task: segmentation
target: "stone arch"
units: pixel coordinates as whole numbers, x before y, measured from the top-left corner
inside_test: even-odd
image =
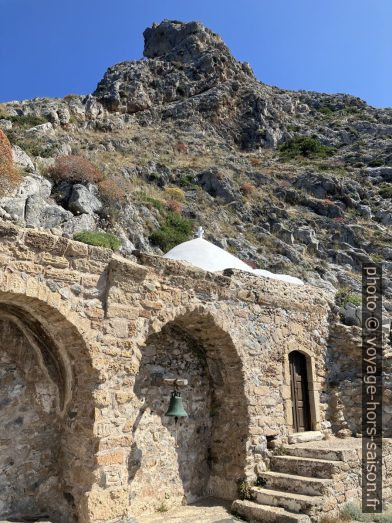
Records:
[[[202,307],[190,309],[170,310],[162,321],[155,321],[147,326],[148,332],[143,344],[140,344],[140,364],[134,387],[135,397],[139,402],[133,425],[134,442],[129,461],[129,467],[132,514],[147,508],[153,510],[163,502],[168,504],[195,501],[197,497],[213,496],[233,500],[237,495],[237,481],[245,476],[249,430],[249,416],[242,360],[238,348],[229,334],[223,320],[217,315],[213,315]],[[178,448],[176,454],[171,450],[170,460],[154,459],[154,454],[160,455],[160,442],[164,442],[166,450],[175,444],[176,430],[175,421],[164,416],[169,401],[171,386],[164,383],[166,377],[188,379],[189,385],[182,392],[189,419],[178,421]],[[172,484],[178,485],[170,492],[159,492],[159,480],[166,474],[174,478]],[[178,471],[168,471],[169,462],[177,461]],[[204,478],[199,482],[195,476],[198,469]],[[182,455],[181,445],[187,445]],[[156,475],[157,481],[146,470]],[[192,485],[198,487],[193,492]],[[191,454],[196,454],[193,460]]]
[[[0,282],[0,357],[6,353],[3,361],[10,372],[9,379],[24,393],[18,399],[22,404],[22,430],[18,432],[17,424],[12,427],[14,439],[0,454],[0,462],[6,462],[13,480],[13,491],[8,493],[8,499],[0,499],[0,516],[28,517],[47,514],[54,523],[77,521],[86,493],[92,488],[95,457],[93,391],[98,382],[98,376],[92,364],[89,348],[78,326],[78,317],[63,306],[57,296],[43,284],[31,279],[21,285],[21,279],[16,276]],[[25,467],[20,467],[13,457],[6,456],[16,441],[26,452]],[[35,422],[34,429],[37,437],[32,438],[31,419]],[[0,418],[4,406],[0,400]],[[15,466],[19,467],[16,474],[12,472]],[[3,414],[13,416],[3,410]],[[79,322],[83,327],[83,318]]]
[[[313,352],[303,347],[298,348],[294,347],[287,351],[286,352],[284,358],[284,394],[285,400],[286,422],[290,432],[294,432],[293,425],[291,390],[291,383],[289,361],[289,357],[291,353],[298,352],[306,357],[306,361],[310,412],[311,422],[311,430],[320,430],[321,426],[320,399],[319,395],[320,391],[320,385],[318,381],[315,365],[315,356]]]

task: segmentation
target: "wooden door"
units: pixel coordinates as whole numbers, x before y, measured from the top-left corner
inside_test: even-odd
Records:
[[[307,373],[307,365],[306,356],[297,351],[289,353],[290,374],[291,382],[291,391],[293,414],[293,426],[295,432],[301,432],[311,430],[310,410],[308,384]]]

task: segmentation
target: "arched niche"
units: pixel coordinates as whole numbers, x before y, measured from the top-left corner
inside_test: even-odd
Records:
[[[134,442],[129,459],[129,474],[132,514],[158,508],[162,503],[167,506],[183,503],[190,503],[208,495],[231,500],[237,496],[237,481],[244,477],[249,431],[248,403],[245,395],[244,376],[241,359],[231,337],[223,329],[212,315],[199,310],[179,315],[166,323],[156,332],[149,335],[140,349],[140,366],[134,383],[135,405],[132,430]],[[188,385],[181,388],[182,399],[190,418],[181,418],[176,425],[174,419],[165,416],[172,388],[164,382],[164,378],[181,378],[188,381]]]
[[[0,292],[0,439],[2,443],[0,450],[0,519],[47,517],[54,523],[69,523],[77,520],[84,495],[92,486],[95,453],[94,422],[92,392],[97,382],[97,375],[92,366],[89,352],[83,338],[74,324],[57,309],[40,299],[12,292]]]

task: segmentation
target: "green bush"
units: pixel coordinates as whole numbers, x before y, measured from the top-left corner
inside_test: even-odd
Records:
[[[162,212],[164,211],[164,204],[159,200],[155,198],[149,197],[144,195],[143,197],[143,201],[159,211]]]
[[[385,164],[384,160],[378,159],[373,159],[375,160],[371,160],[368,164],[369,167],[380,167],[384,165],[386,165]]]
[[[369,514],[363,513],[360,506],[352,503],[347,503],[343,508],[340,515],[341,520],[346,521],[354,521],[372,523],[392,523],[392,514],[391,509],[387,506],[387,510],[381,514]]]
[[[336,302],[339,306],[343,307],[347,304],[350,303],[357,306],[361,305],[362,301],[361,294],[353,292],[349,292],[351,290],[346,287],[342,287],[337,291],[336,296]]]
[[[292,159],[300,156],[308,158],[325,158],[332,155],[335,149],[331,147],[323,145],[317,138],[306,136],[297,136],[282,144],[279,148],[282,157],[285,158]]]
[[[318,108],[318,111],[323,114],[328,115],[329,115],[333,114],[333,110],[328,106],[322,106]]]
[[[241,500],[252,500],[254,497],[252,493],[252,487],[253,485],[249,482],[243,479],[240,479],[237,483],[238,491],[238,495]]]
[[[340,110],[344,114],[356,114],[360,113],[360,109],[358,107],[352,106],[346,106]]]
[[[345,521],[366,521],[366,518],[362,511],[360,507],[351,503],[347,503],[343,508],[340,515],[342,520]]]
[[[193,176],[191,175],[181,175],[179,179],[179,185],[182,187],[190,189],[193,188],[197,187],[193,180]]]
[[[166,252],[177,245],[190,239],[193,231],[193,222],[190,220],[181,216],[177,213],[172,212],[168,212],[166,219],[161,225],[160,228],[152,233],[149,238],[152,244],[160,247],[165,252]]]
[[[103,232],[89,231],[83,231],[74,235],[73,239],[80,242],[91,245],[100,247],[109,248],[113,250],[113,251],[118,250],[121,246],[121,240],[114,235],[107,233]]]
[[[379,193],[381,197],[388,199],[392,199],[392,184],[383,184],[379,190]]]
[[[5,116],[3,117],[9,120],[10,120],[19,127],[25,129],[31,128],[36,126],[47,122],[48,121],[43,118],[35,115],[28,114],[30,115],[19,115],[9,116]]]

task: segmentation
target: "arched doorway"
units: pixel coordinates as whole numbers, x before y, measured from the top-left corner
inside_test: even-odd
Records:
[[[11,519],[17,521],[32,521],[36,518],[48,518],[54,523],[70,523],[77,520],[84,493],[91,488],[94,459],[93,415],[91,385],[96,381],[96,373],[92,368],[88,351],[77,329],[57,310],[38,299],[15,293],[0,292],[0,519]]]
[[[292,416],[294,432],[302,432],[311,430],[312,426],[309,391],[308,366],[306,355],[298,351],[292,351],[289,355],[290,381],[291,385]]]
[[[210,315],[193,312],[168,323],[157,333],[150,335],[141,349],[142,356],[134,390],[139,402],[132,429],[134,442],[129,461],[129,480],[131,484],[131,503],[132,513],[150,511],[183,503],[190,503],[207,496],[235,499],[237,492],[237,482],[244,474],[248,433],[248,409],[244,391],[244,379],[241,360],[229,335],[221,329]],[[169,403],[171,387],[164,384],[163,378],[182,378],[189,382],[182,390],[183,403],[190,417],[179,420],[177,426],[172,418],[164,417]]]

